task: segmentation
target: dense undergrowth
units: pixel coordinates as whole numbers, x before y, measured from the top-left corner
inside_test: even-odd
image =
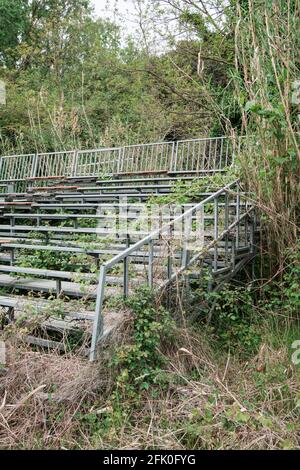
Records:
[[[185,40],[170,39],[169,49],[158,55],[128,39],[123,47],[116,24],[103,21],[93,21],[83,2],[44,1],[50,7],[32,12],[32,2],[0,0],[2,29],[0,58],[2,79],[8,84],[8,105],[0,111],[0,144],[3,153],[62,150],[75,147],[114,146],[132,143],[197,137],[201,134],[245,136],[237,158],[238,174],[228,174],[229,182],[238,175],[257,207],[261,233],[253,278],[245,274],[216,293],[208,293],[202,284],[193,285],[188,298],[159,302],[146,290],[141,291],[126,305],[119,305],[124,311],[124,322],[101,352],[100,361],[91,365],[73,352],[63,356],[55,352],[35,351],[14,341],[13,334],[7,338],[8,362],[0,371],[0,447],[24,449],[115,449],[300,449],[300,355],[299,154],[299,0],[229,1],[216,20],[211,13],[223,3],[212,0],[206,13],[191,1],[166,2],[172,9],[165,11],[160,2],[147,2],[145,16],[163,24],[173,16],[192,34]],[[28,253],[24,249],[19,265],[43,268],[77,269],[76,264],[88,264],[86,259]],[[154,200],[160,203],[195,201],[198,192],[214,189],[227,181],[217,175],[210,188],[211,179],[189,185],[178,183],[171,194]],[[6,35],[5,21],[11,22],[11,14],[17,17],[10,35]],[[58,51],[57,40],[69,38]],[[68,16],[63,10],[66,4],[70,9]],[[92,247],[92,239],[83,242]],[[23,323],[17,326],[22,334]]]
[[[242,277],[216,294],[207,294],[205,299],[201,290],[193,290],[189,303],[181,304],[180,315],[174,320],[174,310],[166,307],[167,303],[157,303],[148,289],[143,288],[125,305],[120,306],[124,311],[124,321],[114,335],[113,339],[101,352],[101,359],[95,364],[89,364],[74,354],[63,356],[53,352],[32,351],[9,342],[7,371],[2,371],[1,392],[5,394],[1,407],[0,447],[5,448],[39,449],[44,448],[91,449],[96,448],[179,449],[299,449],[300,435],[299,415],[300,409],[300,366],[296,364],[299,354],[293,347],[299,331],[299,258],[292,254],[288,257],[286,274],[276,286],[248,284],[246,288]],[[194,311],[202,303],[196,322],[189,323],[189,311]],[[213,310],[209,324],[207,318],[213,304]]]

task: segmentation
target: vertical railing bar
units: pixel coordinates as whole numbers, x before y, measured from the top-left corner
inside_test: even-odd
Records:
[[[116,172],[118,175],[121,171],[120,172],[121,167],[121,160],[122,152],[122,148],[119,148],[118,151],[117,165]]]
[[[224,139],[221,139],[220,142],[220,155],[218,168],[221,169],[223,168],[223,146]],[[226,166],[226,165],[224,166],[225,168]]]
[[[161,168],[162,162],[163,162],[165,157],[164,156],[166,148],[165,144],[161,144],[157,146],[158,150],[158,155],[157,168],[158,172]]]
[[[3,162],[3,160],[4,162],[3,157],[0,156],[0,179],[4,179],[2,176],[2,172]]]
[[[187,142],[187,154],[185,159],[184,159],[186,163],[186,168],[185,168],[187,172],[189,170],[189,166],[190,160],[189,162],[190,156],[190,142]]]
[[[78,157],[78,150],[75,150],[73,156],[72,164],[71,175],[72,176],[74,177],[77,176]]]
[[[218,242],[217,242],[219,230],[218,224],[219,224],[218,204],[218,198],[217,196],[214,200],[214,246],[214,270],[217,271],[218,265]]]
[[[193,213],[190,214],[188,214],[188,216],[183,218],[184,223],[183,230],[183,237],[184,235],[183,242],[183,247],[182,258],[181,267],[187,268],[188,258],[188,251],[189,239],[192,221]]]
[[[154,156],[155,154],[154,159],[155,161],[153,170],[156,171],[157,171],[158,167],[159,150],[159,149],[158,145],[154,145],[156,146],[153,146],[154,152]]]
[[[225,164],[224,169],[226,168],[228,164],[228,160],[229,146],[230,140],[228,139],[226,139],[226,149],[225,160]],[[222,138],[222,142],[223,144],[223,140]]]
[[[143,146],[142,145],[141,162],[141,171],[147,171],[147,147]]]
[[[174,162],[174,169],[173,167],[172,171],[176,172],[177,168],[178,160],[178,147],[179,143],[177,140],[176,145],[175,151]],[[179,168],[178,169],[179,171]]]
[[[172,226],[169,226],[168,233],[167,249],[168,249],[167,268],[167,277],[169,282],[171,281],[172,277],[172,248],[171,250],[172,244]]]
[[[245,239],[245,247],[249,246],[248,245],[248,234],[249,236],[248,227],[248,217],[247,215],[244,219],[244,223]],[[248,200],[246,200],[245,203],[245,212],[247,212],[248,208]]]
[[[240,188],[238,184],[237,183],[237,187],[236,204],[236,220],[239,221],[240,217]],[[236,228],[237,237],[236,238],[236,246],[237,250],[239,248],[239,244],[240,228],[239,223],[237,223]]]
[[[197,142],[197,146],[198,150],[196,160],[196,167],[195,169],[198,174],[199,171],[200,160],[201,156],[200,158],[201,152],[201,142]]]
[[[24,170],[25,171],[26,171],[28,164],[28,159],[25,158],[25,160],[24,164],[21,165],[21,164],[16,168],[18,168],[17,172],[18,178],[23,179]]]
[[[211,168],[211,163],[212,151],[212,147],[211,149],[213,141],[210,138],[209,140],[209,155],[208,166],[208,170],[212,169]]]
[[[203,142],[203,147],[202,145],[203,151],[203,170],[209,169],[208,167],[208,163],[206,157],[207,143],[207,139],[201,142]]]
[[[254,243],[254,226],[253,219],[249,225],[249,244],[248,244],[250,249],[250,253],[253,253]]]
[[[217,160],[218,146],[219,140],[215,140],[215,145],[214,160],[214,168],[212,169],[217,170]]]
[[[171,156],[171,160],[169,168],[169,171],[173,171],[174,170],[175,160],[175,142],[172,143]]]
[[[229,236],[228,232],[229,220],[229,198],[228,193],[226,190],[225,197],[225,211],[224,228],[225,232],[226,230],[225,241],[225,266],[229,265],[228,264],[228,246]]]
[[[128,297],[129,287],[129,258],[130,257],[126,256],[124,258],[123,264],[124,262],[124,270],[123,277],[124,275],[123,286],[123,294],[124,298],[127,298]],[[129,248],[130,244],[130,239],[129,235],[127,235],[126,242],[126,249]]]
[[[145,149],[145,161],[144,170],[147,171],[151,171],[152,169],[151,149],[151,146],[149,149],[148,145]]]
[[[126,146],[123,146],[122,159],[122,172],[126,172],[128,168],[126,157],[126,150],[127,150]]]
[[[98,340],[103,334],[103,314],[102,312],[104,296],[104,289],[106,281],[106,267],[102,265],[100,268],[99,279],[97,290],[96,304],[95,311],[95,315],[93,325],[92,339],[91,343],[90,356],[90,360],[93,361],[96,359],[96,351]]]
[[[173,163],[173,158],[175,151],[175,142],[172,142],[169,147],[169,154],[168,161],[165,168],[166,171],[170,171],[172,167]]]
[[[7,173],[9,178],[12,179],[11,170],[13,160],[14,161],[13,159],[9,159],[8,164],[8,169]]]
[[[38,160],[38,156],[36,153],[33,157],[32,161],[32,165],[31,174],[30,176],[33,178],[36,177],[37,168]]]
[[[99,175],[105,173],[106,173],[106,167],[105,160],[106,152],[94,150],[87,154],[87,176]],[[109,150],[108,153],[110,152]]]
[[[128,160],[130,164],[129,169],[130,172],[138,171],[138,166],[136,156],[136,152],[137,152],[139,147],[137,146],[135,147],[129,148],[129,153],[130,155],[130,150],[132,151],[131,154],[131,158]]]
[[[153,268],[154,250],[154,241],[152,238],[149,242],[148,251],[149,249],[148,268],[148,287],[152,289],[153,287]]]
[[[131,172],[137,172],[140,170],[139,163],[140,165],[140,161],[139,156],[140,146],[138,146],[133,148],[133,156],[131,161],[132,163]]]
[[[164,162],[166,161],[168,152],[168,145],[167,143],[165,144],[161,144],[160,147],[160,156],[158,166],[158,170],[164,169],[163,168]]]

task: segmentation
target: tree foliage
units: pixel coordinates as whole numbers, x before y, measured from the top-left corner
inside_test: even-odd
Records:
[[[7,106],[1,108],[0,119],[1,152],[27,152],[124,144],[128,143],[179,139],[203,135],[242,134],[256,135],[256,146],[249,138],[240,159],[245,180],[260,206],[276,216],[270,218],[272,235],[269,248],[279,254],[291,240],[297,239],[299,154],[299,0],[232,0],[228,1],[216,0],[135,0],[140,35],[125,38],[119,25],[111,21],[94,18],[89,0],[18,0],[11,2],[0,0],[0,60],[2,65],[0,76],[7,84]],[[277,240],[282,240],[282,247],[278,245]]]

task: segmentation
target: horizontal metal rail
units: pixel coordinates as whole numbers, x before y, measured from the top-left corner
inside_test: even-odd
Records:
[[[94,325],[90,355],[90,359],[95,360],[97,345],[103,333],[103,306],[106,284],[107,272],[122,263],[123,267],[123,287],[124,297],[127,297],[129,292],[130,274],[129,266],[130,258],[139,252],[144,250],[146,257],[147,284],[151,289],[156,284],[159,289],[169,284],[188,268],[202,257],[210,250],[213,250],[212,268],[215,273],[235,270],[237,252],[241,246],[245,248],[246,253],[253,251],[254,223],[248,223],[248,219],[254,209],[248,202],[241,204],[239,181],[235,181],[222,188],[187,210],[185,212],[130,246],[130,239],[128,238],[128,248],[101,265],[97,293]],[[210,235],[205,234],[204,226],[205,222],[211,224]],[[180,242],[175,236],[179,227],[183,236]],[[198,219],[199,227],[194,227],[195,219]],[[208,213],[212,214],[212,217],[204,217]],[[159,249],[161,256],[156,256]],[[232,205],[235,209],[234,214],[232,212]],[[223,265],[220,269],[220,261]],[[155,270],[155,260],[157,264]]]
[[[197,174],[223,171],[233,163],[235,154],[239,147],[242,138],[220,137],[214,138],[204,138],[184,140],[173,142],[164,142],[130,145],[119,147],[84,150],[77,150],[31,154],[0,156],[0,182],[28,182],[28,180],[43,180],[59,178],[96,177],[103,175],[112,175],[154,173],[186,173]]]

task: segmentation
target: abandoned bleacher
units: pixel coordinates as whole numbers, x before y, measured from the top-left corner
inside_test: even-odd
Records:
[[[65,350],[68,336],[85,335],[88,351],[84,349],[92,361],[96,358],[99,343],[122,320],[122,309],[118,308],[121,299],[132,294],[138,286],[145,284],[156,291],[168,288],[184,279],[200,279],[204,269],[211,273],[210,289],[215,289],[232,277],[253,257],[256,224],[254,208],[241,191],[238,180],[211,191],[198,191],[189,202],[179,204],[172,196],[176,184],[189,183],[217,173],[225,173],[234,163],[234,156],[238,151],[240,140],[222,137],[128,146],[108,149],[57,152],[40,154],[1,156],[0,161],[0,284],[1,291],[0,304],[4,310],[5,325],[28,312],[42,320],[27,337],[27,341],[38,346]]]

